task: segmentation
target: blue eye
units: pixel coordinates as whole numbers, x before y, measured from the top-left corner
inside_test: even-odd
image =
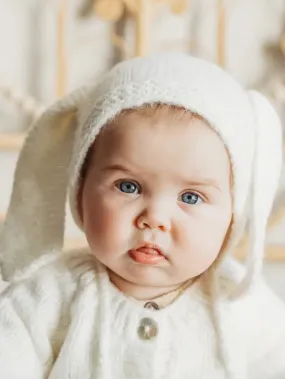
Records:
[[[129,194],[135,194],[139,193],[139,188],[137,184],[133,182],[129,181],[120,181],[116,186],[121,192]]]
[[[186,192],[182,194],[181,199],[184,203],[191,205],[195,205],[198,204],[203,201],[200,196],[192,192]]]

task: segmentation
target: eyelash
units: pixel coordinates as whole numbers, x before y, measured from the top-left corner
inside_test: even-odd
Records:
[[[120,191],[123,193],[128,194],[140,194],[141,192],[140,186],[135,181],[129,180],[120,180],[116,182],[115,183],[115,187]],[[120,187],[122,184],[126,184],[125,183],[133,185],[137,187],[138,191],[137,193],[127,192],[122,191]]]
[[[179,197],[183,203],[187,204],[188,205],[197,205],[203,202],[204,202],[203,197],[198,194],[194,192],[190,191],[187,191],[185,192],[180,196]],[[189,203],[182,201],[183,194],[184,195],[186,194],[190,194],[192,196],[198,197],[196,198],[201,201],[198,202],[192,203]]]
[[[116,182],[115,183],[115,187],[121,192],[125,194],[136,195],[140,194],[141,193],[141,189],[138,183],[134,181],[130,180],[120,180]],[[184,191],[179,197],[179,201],[189,205],[194,205],[201,204],[199,203],[205,201],[203,197],[199,194],[195,192],[191,191]],[[189,194],[193,196],[196,196],[198,200],[200,199],[200,202],[189,203],[182,201],[183,195],[188,194]],[[122,184],[126,184],[135,186],[137,190],[137,192],[126,192],[121,189]]]

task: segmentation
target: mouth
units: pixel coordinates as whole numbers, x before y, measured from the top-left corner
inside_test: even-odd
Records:
[[[137,263],[147,265],[155,265],[166,259],[166,255],[165,254],[159,246],[151,243],[141,243],[137,248],[129,250],[128,254],[129,254],[130,258]]]

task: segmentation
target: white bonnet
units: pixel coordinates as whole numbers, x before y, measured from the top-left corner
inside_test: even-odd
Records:
[[[117,65],[96,84],[78,90],[58,101],[45,112],[31,129],[20,155],[16,170],[13,191],[7,216],[0,235],[0,254],[3,279],[9,279],[16,269],[22,268],[35,258],[47,252],[62,248],[63,242],[66,196],[69,189],[71,211],[79,228],[81,223],[76,202],[80,171],[88,150],[102,127],[124,109],[136,107],[151,103],[163,103],[181,106],[202,116],[221,137],[228,150],[231,161],[233,174],[233,226],[230,238],[234,245],[244,231],[244,223],[249,219],[249,231],[251,242],[246,276],[241,286],[246,288],[260,271],[263,254],[267,221],[271,210],[279,179],[282,163],[282,140],[280,120],[267,100],[259,93],[246,91],[230,76],[214,64],[184,54],[170,53],[128,60]]]

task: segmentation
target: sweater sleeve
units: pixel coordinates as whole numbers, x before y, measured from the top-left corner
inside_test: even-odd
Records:
[[[29,273],[16,282],[10,284],[8,288],[1,293],[0,300],[0,377],[4,379],[43,379],[47,378],[63,341],[68,321],[68,312],[74,289],[74,281],[68,270],[64,269],[62,263],[54,262],[38,269],[33,274]]]
[[[285,379],[285,305],[264,283],[260,283],[254,291],[250,299],[248,318],[251,320],[249,333],[252,337],[248,352],[249,362],[249,378],[254,379]]]

